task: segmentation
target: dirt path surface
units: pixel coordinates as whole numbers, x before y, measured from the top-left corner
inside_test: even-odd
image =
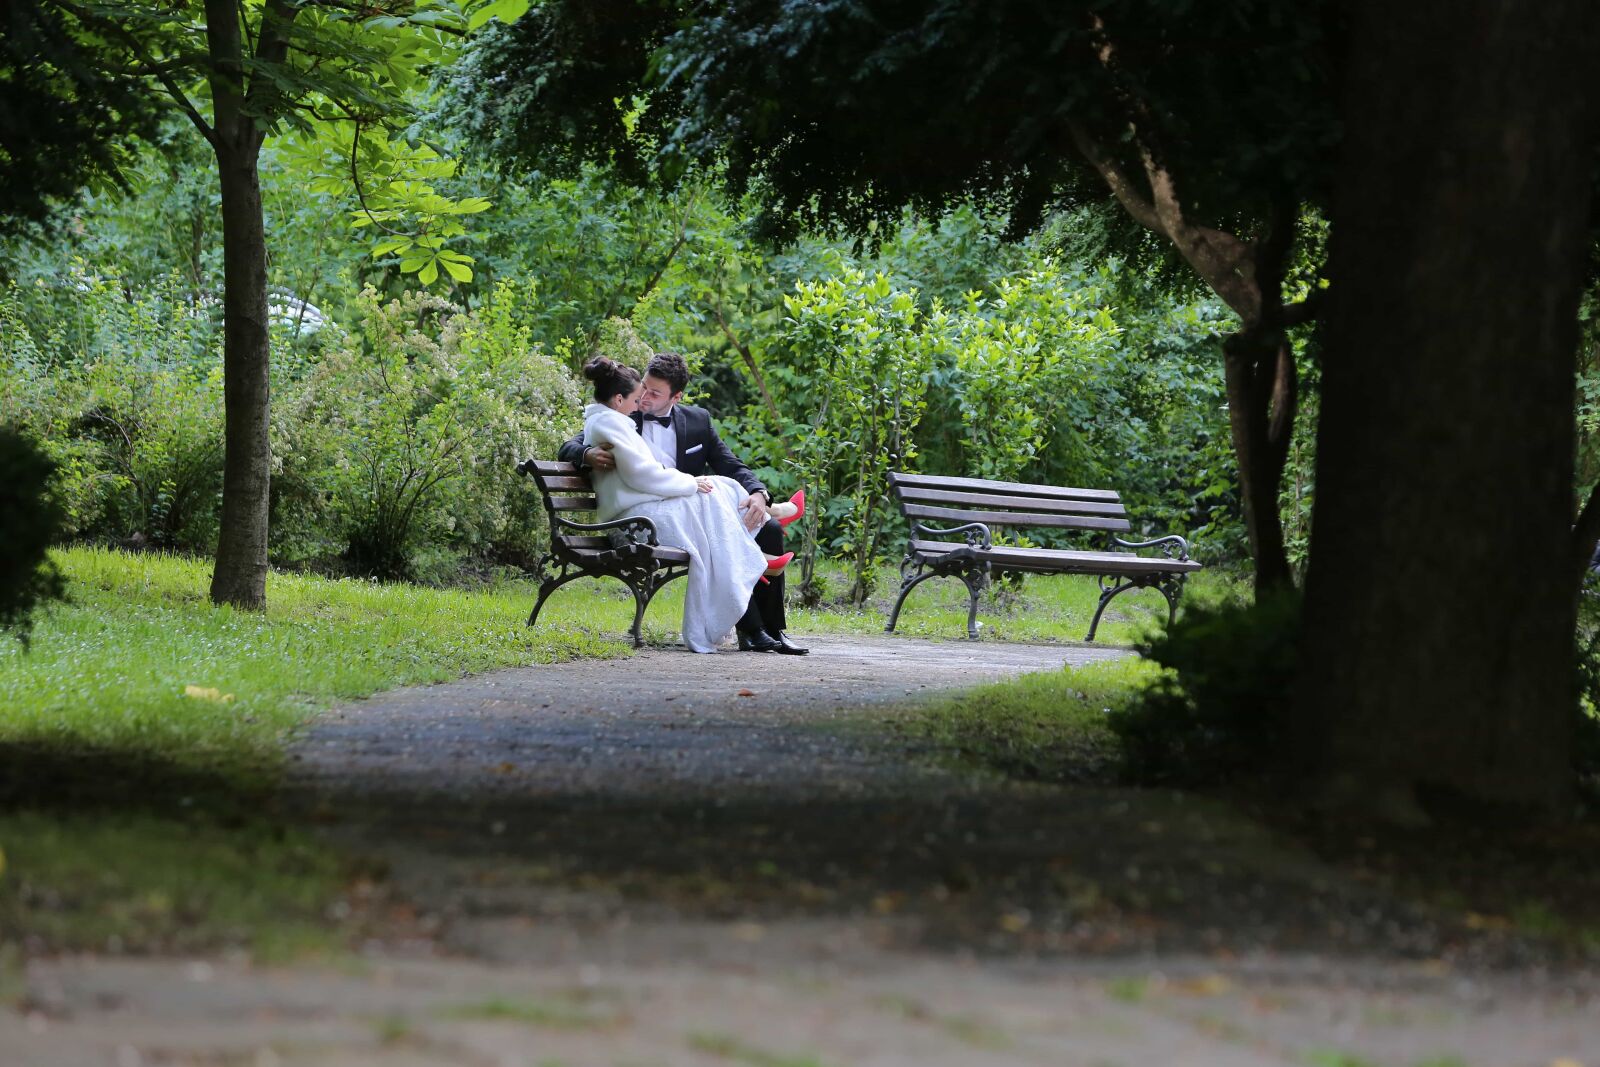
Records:
[[[259,967],[242,960],[30,963],[26,1013],[0,1017],[0,1067],[75,1067],[79,1064],[569,1067],[1058,1064],[1539,1065],[1600,1065],[1600,1012],[1594,975],[1579,968],[1545,974],[1535,951],[1510,935],[1460,929],[1354,882],[1224,807],[1173,793],[1010,783],[945,768],[902,726],[908,705],[932,693],[1118,654],[1101,648],[850,638],[814,639],[809,658],[648,650],[629,660],[532,667],[350,703],[323,716],[298,744],[285,803],[349,849],[382,862],[416,937],[373,945],[348,967]]]

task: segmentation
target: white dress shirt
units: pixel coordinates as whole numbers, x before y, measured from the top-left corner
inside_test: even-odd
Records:
[[[674,425],[663,425],[648,416],[644,416],[641,425],[642,436],[646,444],[662,465],[668,469],[676,469],[677,459],[677,441]]]

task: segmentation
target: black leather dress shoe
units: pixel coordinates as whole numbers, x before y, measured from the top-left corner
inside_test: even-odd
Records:
[[[792,655],[808,655],[810,649],[793,644],[784,633],[780,632],[774,636],[778,646],[773,650],[779,654]]]
[[[749,633],[741,631],[738,635],[738,647],[740,651],[755,652],[775,652],[782,651],[784,646],[782,642],[772,637],[763,630],[756,630]]]

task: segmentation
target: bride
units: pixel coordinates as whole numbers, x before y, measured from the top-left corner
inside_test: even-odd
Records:
[[[585,407],[583,445],[607,448],[615,456],[615,469],[592,471],[600,522],[632,514],[649,518],[656,527],[659,543],[684,549],[690,555],[682,630],[683,644],[696,653],[712,653],[746,611],[752,587],[768,572],[781,569],[793,553],[769,561],[742,523],[738,507],[747,495],[740,485],[727,477],[695,476],[662,466],[641,438],[631,416],[637,408],[643,381],[636,370],[601,356],[584,365],[584,376],[594,383],[594,402]]]

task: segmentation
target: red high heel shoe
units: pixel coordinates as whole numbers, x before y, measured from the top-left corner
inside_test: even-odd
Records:
[[[778,556],[767,556],[768,566],[766,573],[757,580],[761,584],[769,584],[768,576],[780,574],[784,569],[794,558],[794,552],[790,551]]]
[[[786,518],[777,519],[780,526],[786,527],[803,516],[805,508],[805,494],[803,489],[793,494],[788,502],[795,505],[797,510],[794,514]]]

